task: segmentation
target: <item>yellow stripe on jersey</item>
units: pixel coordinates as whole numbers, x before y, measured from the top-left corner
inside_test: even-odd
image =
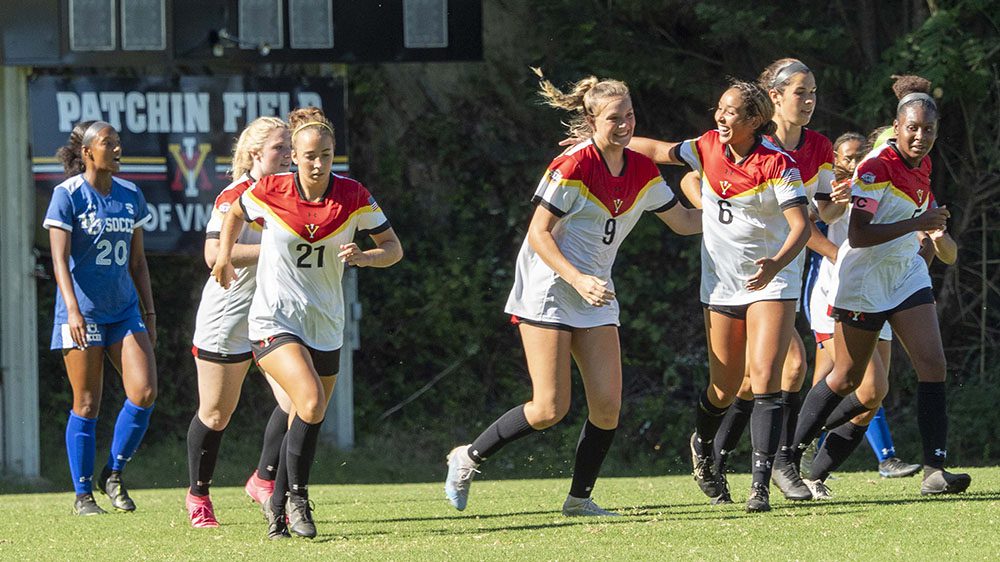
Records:
[[[888,193],[900,199],[902,199],[912,204],[916,204],[918,207],[922,207],[929,198],[925,196],[923,198],[924,202],[915,202],[912,196],[901,190],[894,185],[890,182],[886,182],[889,188]]]
[[[852,187],[856,187],[862,191],[868,192],[872,192],[884,190],[888,186],[894,188],[889,181],[881,182],[872,184],[868,184],[861,182],[855,181]]]
[[[831,172],[833,171],[833,166],[829,163],[824,163],[817,168],[817,173],[811,178],[807,180],[803,177],[803,186],[806,187],[810,186],[817,182],[820,176],[824,170]]]
[[[704,168],[705,170],[703,159],[701,158],[699,150],[697,144],[698,139],[694,139],[689,141],[684,141],[685,144],[689,142],[692,150],[692,153],[698,162],[698,168],[704,177]],[[678,147],[678,153],[681,148],[683,147]],[[683,160],[681,163],[683,164]]]
[[[662,177],[656,176],[650,180],[647,184],[638,191],[630,207],[620,213],[620,215],[624,214],[630,211],[644,196],[647,191],[652,187],[658,183],[663,181]]]
[[[334,231],[317,241],[320,242],[338,234],[344,230],[358,214],[373,212],[370,205],[364,205],[350,214],[344,221],[342,225]]]
[[[259,206],[275,219],[279,225],[280,225],[290,233],[300,238],[302,238],[300,234],[293,228],[283,221],[278,214],[273,211],[269,205],[254,195],[253,190],[249,190],[244,193],[248,196]]]

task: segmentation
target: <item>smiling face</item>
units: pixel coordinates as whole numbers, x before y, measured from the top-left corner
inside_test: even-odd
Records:
[[[331,135],[322,133],[319,127],[308,127],[298,132],[293,140],[292,153],[292,160],[299,168],[298,173],[300,181],[304,184],[313,185],[320,181],[325,182],[331,171],[334,155],[334,141]]]
[[[291,139],[289,129],[282,127],[275,127],[267,137],[259,152],[252,153],[255,169],[262,176],[289,171],[292,155]]]
[[[837,148],[834,155],[834,164],[836,168],[841,168],[847,172],[853,173],[863,155],[860,153],[861,149],[861,141],[852,139],[841,143]]]
[[[746,104],[740,91],[735,88],[730,88],[723,93],[715,112],[715,120],[718,129],[720,142],[725,145],[741,145],[753,141],[756,128],[760,125],[758,117],[749,119],[746,115]]]
[[[797,126],[806,126],[810,121],[816,106],[816,83],[814,75],[810,72],[801,72],[792,75],[782,91],[771,89],[768,93],[775,106],[775,117]]]
[[[904,106],[894,122],[897,146],[900,151],[912,165],[917,165],[930,151],[936,141],[938,116],[935,110],[920,103],[912,103]]]
[[[83,159],[87,169],[99,172],[117,173],[120,169],[121,147],[119,135],[113,127],[108,126],[100,130],[91,141],[89,145],[82,148]]]
[[[610,99],[606,101],[597,114],[589,118],[594,131],[593,138],[598,147],[613,147],[622,149],[629,144],[634,133],[635,117],[630,97],[625,96]]]

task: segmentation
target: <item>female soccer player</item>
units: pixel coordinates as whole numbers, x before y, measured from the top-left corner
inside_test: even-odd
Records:
[[[51,349],[61,349],[73,394],[73,404],[66,430],[67,453],[76,493],[74,514],[95,515],[106,513],[93,499],[92,489],[95,455],[95,431],[102,393],[104,357],[106,353],[122,377],[126,398],[116,422],[109,458],[98,479],[98,488],[108,496],[114,509],[133,512],[136,508],[122,481],[122,471],[139,446],[146,431],[156,395],[156,369],[153,347],[155,335],[155,310],[144,251],[142,226],[151,218],[144,197],[135,184],[113,176],[119,169],[122,148],[115,128],[104,121],[89,121],[78,124],[57,154],[69,178],[55,187],[43,224],[49,233],[57,291]]]
[[[645,211],[653,212],[679,235],[700,232],[700,211],[681,207],[651,160],[626,148],[633,134],[635,118],[628,88],[623,82],[590,76],[574,84],[571,92],[564,93],[542,77],[541,94],[549,106],[571,111],[570,138],[583,139],[551,162],[532,199],[536,206],[517,260],[515,282],[505,309],[519,329],[532,383],[532,399],[507,411],[470,444],[456,447],[449,454],[445,492],[448,500],[458,511],[466,508],[471,481],[480,464],[510,442],[556,424],[569,412],[571,393],[571,357],[578,364],[587,397],[588,415],[579,439],[571,488],[561,510],[564,516],[614,516],[594,503],[591,493],[614,436],[619,418],[622,379],[618,327],[620,310],[610,272],[619,247]]]
[[[703,226],[701,300],[703,305],[709,356],[710,383],[696,410],[696,429],[690,438],[695,478],[704,493],[716,503],[728,500],[727,484],[714,473],[712,443],[728,407],[733,401],[748,370],[756,403],[750,421],[753,450],[753,479],[747,512],[770,511],[768,482],[781,431],[781,369],[794,328],[795,303],[801,291],[801,261],[796,259],[809,238],[805,193],[795,161],[763,136],[774,131],[774,107],[766,92],[756,84],[735,80],[722,95],[714,115],[718,128],[681,144],[637,138],[630,145],[660,163],[686,163],[702,175]]]
[[[757,82],[768,94],[775,108],[773,119],[775,131],[766,139],[793,157],[800,172],[807,199],[815,204],[819,216],[828,221],[836,220],[844,211],[849,200],[849,186],[833,190],[833,151],[830,141],[821,134],[806,128],[816,108],[816,80],[811,70],[798,59],[782,58],[765,67]],[[790,467],[788,443],[794,430],[800,404],[800,392],[805,376],[805,348],[797,332],[792,330],[791,342],[783,363],[781,388],[782,426],[779,451],[776,456],[772,473],[774,482],[789,500],[811,499],[807,488],[790,486],[782,473]],[[728,452],[735,447],[752,413],[753,397],[749,381],[745,381],[734,404],[728,411],[714,439],[715,473],[720,480],[725,480],[725,463]],[[820,255],[835,256],[837,247],[829,242],[811,220],[808,247]],[[802,252],[797,259],[805,264],[806,254]],[[724,502],[729,498],[723,497],[719,500]]]
[[[223,434],[240,398],[241,387],[251,360],[251,349],[247,317],[256,285],[256,265],[260,247],[261,223],[255,222],[245,226],[239,235],[232,256],[237,278],[227,290],[211,279],[205,285],[197,315],[193,349],[199,382],[199,407],[190,423],[187,440],[190,484],[186,504],[192,526],[200,528],[218,527],[209,491]],[[225,213],[251,184],[261,177],[288,171],[291,161],[290,131],[284,122],[275,117],[260,117],[246,126],[234,148],[232,174],[234,181],[218,196],[206,230],[205,259],[210,267],[214,266],[219,249],[219,231]],[[278,402],[266,427],[260,462],[244,488],[251,498],[261,504],[268,499],[273,490],[276,466],[291,407],[290,399],[271,377],[266,377]]]
[[[945,230],[949,211],[936,205],[930,186],[931,163],[928,154],[935,142],[939,112],[933,98],[924,93],[911,93],[899,101],[893,126],[896,138],[874,149],[857,168],[852,183],[853,202],[848,227],[848,240],[841,246],[835,268],[831,314],[835,320],[835,358],[833,372],[813,387],[805,400],[793,443],[799,454],[818,432],[845,397],[857,389],[875,349],[882,326],[887,320],[909,355],[918,379],[918,421],[924,448],[924,475],[921,494],[962,493],[971,483],[970,475],[949,473],[943,469],[947,448],[947,422],[945,392],[945,360],[927,264],[919,252],[920,243],[914,233],[925,232],[937,258],[952,264],[957,256],[957,246]]]
[[[307,487],[321,424],[336,381],[345,322],[342,277],[345,264],[360,267],[388,267],[402,259],[402,246],[374,198],[360,182],[331,173],[335,143],[333,128],[321,110],[313,107],[296,109],[289,114],[293,160],[299,172],[261,177],[226,214],[220,233],[220,245],[212,275],[226,289],[235,279],[234,248],[242,221],[264,220],[256,278],[257,286],[249,314],[249,333],[256,362],[283,387],[293,403],[292,421],[281,446],[274,492],[262,505],[269,527],[268,538],[290,537],[289,531],[309,539],[316,536]],[[353,240],[357,234],[369,234],[377,248],[362,251]]]

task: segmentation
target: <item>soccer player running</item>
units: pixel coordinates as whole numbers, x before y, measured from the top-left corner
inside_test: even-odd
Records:
[[[939,114],[935,101],[927,93],[914,92],[899,100],[893,125],[895,137],[868,154],[856,170],[852,184],[852,206],[848,226],[848,238],[840,248],[833,276],[831,316],[836,320],[834,331],[835,353],[833,372],[811,389],[804,403],[793,441],[797,464],[806,445],[817,436],[829,417],[862,382],[883,325],[887,320],[909,356],[918,378],[917,400],[918,424],[922,436],[924,473],[921,494],[960,493],[969,487],[972,477],[943,470],[947,450],[946,369],[931,280],[916,232],[928,235],[935,255],[947,264],[956,261],[957,246],[946,230],[949,210],[937,206],[930,188],[931,161],[928,155],[936,139]]]
[[[587,397],[588,415],[578,441],[571,487],[562,507],[563,516],[615,516],[595,503],[591,495],[602,464],[610,448],[619,420],[622,384],[619,332],[619,306],[610,274],[618,249],[645,211],[652,212],[679,235],[700,233],[700,210],[683,208],[650,159],[626,148],[633,135],[635,116],[628,88],[623,82],[590,76],[574,84],[569,92],[564,93],[543,77],[540,94],[549,106],[573,112],[568,136],[579,141],[551,162],[532,197],[536,205],[517,259],[515,282],[505,309],[519,329],[532,383],[532,399],[504,413],[469,445],[456,446],[449,454],[445,494],[455,509],[465,510],[473,476],[483,462],[509,443],[557,424],[567,414],[571,399],[571,357],[579,368]]]
[[[293,403],[292,420],[281,446],[274,493],[261,505],[268,523],[268,537],[278,539],[294,534],[309,538],[317,536],[308,494],[308,482],[320,429],[338,375],[345,320],[342,277],[345,264],[358,267],[388,267],[402,259],[402,247],[376,200],[360,182],[331,173],[335,143],[333,127],[321,110],[313,107],[296,109],[289,114],[293,160],[299,171],[262,177],[226,213],[220,233],[219,252],[211,275],[226,289],[235,281],[234,250],[242,221],[264,220],[256,277],[257,286],[249,313],[249,333],[256,362],[283,387]],[[357,234],[370,236],[377,247],[363,251],[353,240]]]
[[[75,126],[66,145],[56,152],[69,178],[55,187],[43,224],[49,234],[57,290],[51,348],[61,350],[74,397],[66,429],[66,447],[76,495],[73,513],[87,516],[107,513],[95,503],[92,492],[95,457],[95,432],[102,394],[104,358],[106,354],[121,376],[126,398],[115,425],[109,458],[98,479],[98,488],[108,496],[114,509],[133,512],[136,508],[122,480],[122,472],[137,450],[147,429],[157,391],[155,357],[155,310],[143,244],[143,226],[151,217],[142,193],[135,184],[113,176],[119,171],[122,150],[119,135],[113,126],[103,121],[86,121]]]
[[[702,176],[703,228],[701,294],[708,346],[710,382],[696,409],[696,427],[690,441],[695,480],[714,504],[729,500],[728,484],[713,471],[713,440],[748,371],[755,402],[750,422],[753,453],[751,492],[745,509],[749,512],[770,511],[769,484],[774,456],[778,449],[782,423],[781,370],[794,329],[795,305],[801,291],[802,260],[796,259],[809,238],[806,196],[795,161],[763,136],[774,131],[774,107],[767,93],[757,84],[734,80],[721,97],[714,115],[718,128],[691,140],[675,143],[636,138],[630,146],[662,163],[686,163]]]
[[[814,73],[798,59],[782,58],[768,65],[758,78],[758,83],[768,94],[775,108],[773,119],[775,131],[765,138],[793,158],[800,172],[807,199],[814,204],[818,216],[828,222],[838,219],[843,213],[849,200],[849,186],[834,186],[832,145],[826,137],[816,131],[806,128],[816,110],[817,88]],[[800,405],[800,392],[806,373],[805,347],[797,331],[793,330],[787,354],[783,360],[781,390],[782,424],[780,443],[772,471],[772,479],[788,500],[808,500],[813,496],[804,486],[791,486],[783,474],[791,466],[788,445],[794,431]],[[754,402],[750,381],[745,379],[737,398],[729,409],[713,441],[714,473],[721,480],[725,480],[727,457],[737,444],[752,414]],[[820,255],[833,259],[837,249],[813,223],[809,220],[810,234],[808,247]],[[802,265],[806,259],[806,251],[796,258]],[[725,502],[727,498],[723,496],[720,501]]]
[[[251,361],[251,345],[248,333],[248,315],[256,284],[256,270],[263,220],[244,225],[232,252],[232,259],[236,272],[236,280],[225,290],[212,278],[206,282],[198,311],[192,349],[198,373],[199,406],[190,423],[187,438],[190,486],[185,500],[192,527],[200,528],[219,527],[209,492],[223,434],[239,401],[242,385]],[[233,152],[232,174],[233,182],[223,190],[217,198],[206,230],[205,259],[210,268],[214,266],[219,249],[220,230],[225,213],[254,182],[267,175],[288,172],[291,161],[290,132],[286,123],[276,117],[260,117],[249,124],[241,133]],[[268,500],[273,490],[281,443],[286,430],[291,403],[287,395],[271,377],[265,375],[278,403],[272,412],[265,430],[260,460],[257,468],[246,483],[245,490],[258,504]]]

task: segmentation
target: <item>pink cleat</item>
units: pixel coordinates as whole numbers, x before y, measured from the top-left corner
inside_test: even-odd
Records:
[[[220,526],[214,515],[214,510],[213,505],[209,496],[205,496],[201,497],[192,495],[189,490],[186,499],[186,505],[191,523],[192,527],[197,528],[217,528]]]
[[[269,500],[273,493],[275,484],[273,480],[265,480],[259,477],[256,469],[245,484],[245,491],[250,498],[257,503],[262,505]]]

